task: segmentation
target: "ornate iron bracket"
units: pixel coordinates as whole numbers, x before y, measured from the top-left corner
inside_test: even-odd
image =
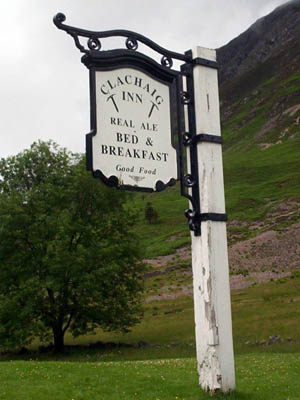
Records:
[[[192,61],[191,55],[183,54],[168,50],[158,45],[158,44],[144,36],[135,32],[126,30],[91,31],[71,26],[64,24],[66,17],[63,13],[59,13],[54,16],[53,21],[57,28],[65,31],[73,38],[76,46],[83,54],[92,54],[94,58],[101,53],[103,53],[102,46],[100,39],[111,37],[126,37],[125,43],[126,49],[130,51],[137,51],[140,42],[149,47],[153,50],[162,55],[161,61],[161,65],[169,69],[173,66],[173,59],[188,62]],[[81,39],[86,37],[86,42]]]

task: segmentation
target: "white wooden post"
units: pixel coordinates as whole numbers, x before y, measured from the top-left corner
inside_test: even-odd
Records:
[[[195,236],[192,231],[192,256],[196,342],[199,383],[204,390],[213,393],[220,390],[227,392],[235,389],[235,379],[230,294],[226,222],[214,221],[206,221],[201,223],[201,236]],[[200,199],[200,213],[225,213],[224,185],[223,178],[222,149],[220,144],[205,142],[199,142],[197,147]],[[193,70],[196,125],[196,134],[221,135],[220,120],[217,70],[203,65],[196,65]],[[192,51],[193,58],[199,58],[216,61],[216,51],[196,46]]]

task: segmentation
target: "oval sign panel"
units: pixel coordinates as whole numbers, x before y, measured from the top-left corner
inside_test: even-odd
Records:
[[[172,127],[174,116],[172,112],[172,85],[157,79],[145,72],[133,67],[124,67],[111,70],[94,70],[94,80],[96,109],[95,114],[96,130],[91,137],[92,143],[92,168],[94,175],[98,176],[108,184],[122,188],[129,188],[148,191],[159,191],[169,185],[173,185],[178,178],[177,151],[172,143]]]

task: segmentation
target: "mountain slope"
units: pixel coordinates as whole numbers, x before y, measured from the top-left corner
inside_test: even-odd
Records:
[[[217,50],[220,67],[220,87],[222,132],[225,142],[223,149],[226,199],[226,207],[229,218],[229,240],[231,244],[254,237],[267,229],[283,229],[299,221],[300,209],[300,46],[300,0],[294,0],[276,9],[272,13],[258,21],[245,32],[225,46]],[[177,248],[189,243],[189,232],[183,212],[187,207],[187,201],[179,195],[179,185],[161,193],[139,195],[135,196],[135,207],[141,211],[140,224],[136,227],[145,248],[145,258],[174,252]],[[143,212],[149,200],[158,212],[159,220],[158,224],[148,225],[144,219]],[[288,217],[281,219],[283,207]]]
[[[279,202],[285,199],[300,198],[300,144],[299,140],[300,124],[300,0],[294,0],[276,9],[269,15],[259,20],[244,33],[227,45],[218,50],[221,67],[220,74],[220,86],[222,125],[223,136],[225,140],[224,157],[226,188],[229,209],[233,215],[249,222],[264,216],[270,207],[277,207]],[[243,51],[244,47],[249,51],[247,58]],[[231,56],[231,64],[226,60]]]
[[[252,71],[261,64],[270,58],[280,54],[284,48],[284,53],[289,54],[289,60],[295,66],[299,60],[299,41],[294,38],[299,38],[300,28],[300,0],[292,0],[277,8],[273,12],[254,23],[250,28],[226,45],[217,50],[218,56],[218,61],[221,66],[220,73],[220,78],[221,84],[240,77],[247,72]],[[282,70],[282,65],[286,64],[286,60],[278,57],[279,64],[269,65],[274,70]],[[291,43],[294,46],[296,51],[291,51],[290,47]]]

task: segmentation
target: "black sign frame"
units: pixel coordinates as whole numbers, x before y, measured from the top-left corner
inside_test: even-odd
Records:
[[[86,154],[87,170],[92,171],[94,177],[99,178],[107,185],[121,189],[148,192],[155,191],[151,188],[120,184],[118,178],[113,175],[107,177],[99,170],[93,170],[93,148],[92,139],[96,134],[101,135],[101,132],[98,131],[96,113],[97,109],[96,102],[96,71],[111,71],[128,67],[142,72],[154,79],[168,85],[170,92],[170,106],[171,141],[172,147],[176,150],[177,164],[177,175],[180,180],[179,146],[176,145],[174,131],[175,133],[176,123],[179,124],[180,115],[180,111],[177,106],[178,102],[178,97],[181,74],[177,71],[169,70],[165,67],[161,67],[155,62],[148,57],[140,53],[118,49],[95,54],[90,54],[83,56],[82,61],[90,71],[90,101],[91,117],[90,121],[91,127],[91,132],[86,135]],[[161,191],[168,187],[176,184],[176,180],[172,179],[165,183],[160,180],[156,181],[156,191]]]

